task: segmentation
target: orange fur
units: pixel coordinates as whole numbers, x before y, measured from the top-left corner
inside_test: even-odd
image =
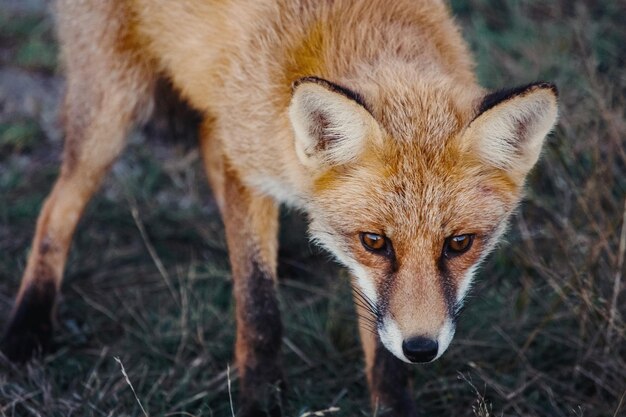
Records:
[[[30,317],[35,300],[30,288],[58,289],[73,230],[84,207],[111,163],[123,148],[126,130],[149,114],[155,79],[166,76],[189,104],[205,116],[199,140],[207,173],[224,219],[233,272],[238,324],[236,351],[246,415],[255,415],[260,400],[259,387],[279,382],[280,322],[275,294],[277,209],[280,202],[303,210],[310,216],[312,238],[327,248],[353,272],[372,402],[384,401],[398,414],[414,415],[409,393],[391,389],[394,377],[407,384],[399,359],[407,360],[403,341],[418,337],[439,340],[438,358],[448,345],[454,331],[453,316],[469,286],[474,269],[496,243],[521,196],[525,176],[537,160],[543,140],[557,118],[555,89],[545,83],[490,96],[475,82],[472,60],[444,3],[437,0],[358,1],[302,0],[114,0],[110,2],[57,0],[58,31],[68,80],[65,108],[66,152],[60,177],[41,214],[14,315],[2,348],[12,354],[39,337]],[[384,255],[367,250],[359,239],[364,231],[386,237],[389,251]],[[463,255],[453,256],[445,251],[449,237],[470,234],[474,245]]]

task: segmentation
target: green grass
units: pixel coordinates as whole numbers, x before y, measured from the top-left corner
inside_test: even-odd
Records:
[[[16,64],[23,68],[31,70],[50,71],[56,67],[57,48],[54,42],[51,19],[44,15],[28,15],[7,13],[4,9],[0,8],[0,48],[4,49],[5,53],[0,59],[1,64]]]
[[[415,401],[426,416],[618,416],[626,414],[626,359],[624,281],[615,293],[615,280],[624,274],[624,245],[620,245],[626,192],[626,84],[624,54],[626,9],[617,1],[606,2],[455,0],[452,7],[474,52],[480,81],[489,88],[506,87],[543,79],[555,82],[560,90],[561,120],[528,184],[528,198],[513,221],[505,242],[484,267],[452,345],[441,361],[416,368],[413,376]],[[0,416],[143,416],[115,358],[120,358],[139,399],[150,415],[230,416],[227,367],[231,363],[234,334],[233,304],[223,228],[210,196],[192,139],[183,130],[181,141],[154,140],[155,128],[135,133],[126,152],[81,221],[68,262],[55,339],[59,349],[39,361],[20,368],[4,362],[0,371]],[[280,288],[285,330],[283,360],[289,385],[287,416],[298,416],[307,411],[339,407],[338,416],[371,416],[347,275],[305,240],[305,220],[292,213],[284,213],[281,233]],[[24,267],[37,213],[56,175],[60,146],[42,140],[37,122],[24,118],[0,126],[0,313],[7,316]],[[0,41],[11,39],[10,60],[2,63],[32,71],[32,61],[53,73],[56,47],[46,41],[51,21],[38,15],[2,20]],[[146,247],[153,246],[167,273],[161,275]],[[238,397],[237,375],[231,369],[232,395]],[[18,51],[36,51],[41,40],[46,53],[38,54]]]
[[[18,153],[33,147],[42,133],[36,121],[30,120],[22,120],[20,121],[14,121],[7,123],[0,123],[0,151],[11,152]]]

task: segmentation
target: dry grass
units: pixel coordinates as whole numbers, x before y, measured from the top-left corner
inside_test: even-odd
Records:
[[[454,0],[453,7],[477,58],[479,77],[492,89],[542,79],[555,81],[561,91],[561,119],[529,184],[528,198],[513,223],[507,240],[483,269],[473,298],[460,322],[457,336],[446,356],[434,364],[415,368],[414,396],[424,414],[438,416],[626,416],[625,266],[626,238],[626,49],[626,7],[620,2],[509,0]],[[150,416],[232,416],[228,394],[237,397],[237,374],[226,370],[232,360],[233,308],[223,232],[201,170],[192,134],[166,109],[146,130],[133,134],[129,147],[81,223],[69,261],[56,334],[57,351],[22,368],[5,362],[0,365],[0,416],[143,416],[137,398]],[[57,128],[49,121],[59,89],[49,20],[37,7],[10,15],[11,1],[0,7],[0,273],[0,317],[7,317],[25,262],[37,212],[55,176],[61,147]],[[359,416],[370,414],[347,276],[306,242],[304,221],[293,214],[284,213],[280,274],[286,333],[282,354],[290,387],[286,415]],[[135,390],[137,400],[114,358],[119,357]],[[24,82],[19,97],[6,94],[17,81]]]

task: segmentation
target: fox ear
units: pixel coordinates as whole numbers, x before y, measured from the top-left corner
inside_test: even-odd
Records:
[[[555,125],[557,118],[557,90],[554,85],[547,83],[537,83],[510,90],[497,92],[486,96],[483,100],[478,114],[468,127],[464,142],[479,159],[492,166],[506,171],[514,182],[522,184],[525,177],[538,160],[545,137]]]
[[[379,141],[382,136],[379,125],[366,108],[362,100],[356,93],[322,79],[314,77],[307,77],[294,82],[293,93],[289,110],[289,116],[295,135],[295,144],[298,157],[303,164],[311,168],[317,168],[343,165],[357,160],[369,140]]]

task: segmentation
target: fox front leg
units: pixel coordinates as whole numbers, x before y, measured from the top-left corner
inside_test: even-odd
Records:
[[[269,198],[255,195],[243,185],[232,171],[224,170],[222,179],[223,205],[222,209],[233,277],[236,306],[236,338],[235,355],[240,378],[240,416],[252,417],[263,416],[280,416],[282,408],[283,376],[279,362],[282,333],[282,327],[276,289],[276,270],[278,215],[278,208],[274,201]]]
[[[363,300],[359,296],[358,291],[355,291],[355,305],[359,320],[359,331],[365,357],[367,379],[370,391],[370,396],[373,415],[384,417],[414,417],[418,415],[414,401],[411,393],[409,381],[409,371],[405,363],[398,359],[381,344],[377,331],[375,319]]]

